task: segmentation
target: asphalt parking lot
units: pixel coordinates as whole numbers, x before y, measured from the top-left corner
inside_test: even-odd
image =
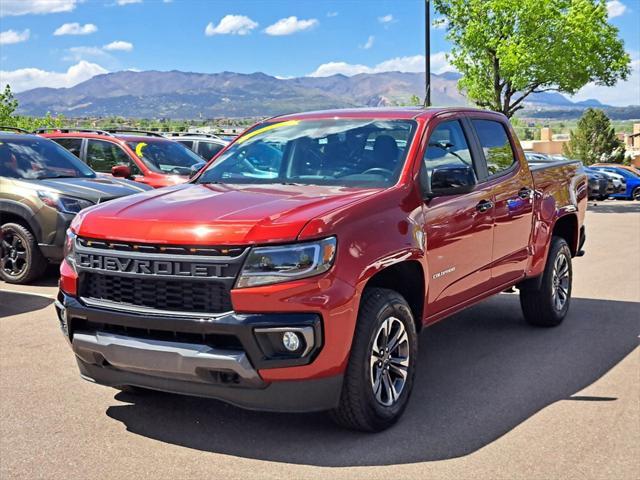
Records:
[[[577,478],[636,479],[640,477],[640,396],[638,335],[640,331],[640,202],[607,201],[589,205],[587,255],[575,260],[573,299],[568,319],[557,329],[535,329],[524,324],[516,294],[501,294],[426,330],[421,336],[418,378],[407,412],[394,428],[374,436],[344,431],[333,426],[323,414],[291,415],[248,412],[215,401],[157,393],[133,396],[80,380],[72,354],[59,331],[52,303],[56,290],[56,269],[35,286],[15,286],[0,282],[0,478],[28,478],[227,478],[377,478],[528,479]]]

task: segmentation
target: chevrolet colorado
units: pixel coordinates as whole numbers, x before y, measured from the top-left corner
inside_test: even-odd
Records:
[[[70,344],[84,379],[116,388],[141,388],[216,398],[245,408],[276,411],[328,411],[341,426],[373,432],[392,426],[405,409],[413,385],[418,356],[417,334],[421,329],[487,297],[515,286],[519,290],[524,319],[534,326],[557,326],[568,313],[572,282],[572,258],[582,254],[588,182],[578,162],[562,162],[529,168],[516,136],[504,115],[479,110],[430,108],[342,110],[296,114],[270,119],[247,130],[188,183],[96,206],[79,213],[69,230],[56,305],[60,325]]]

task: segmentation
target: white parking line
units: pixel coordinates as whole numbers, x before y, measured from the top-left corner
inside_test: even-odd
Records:
[[[55,300],[56,297],[53,295],[48,295],[36,292],[29,292],[19,291],[8,289],[0,289],[0,292],[12,293],[26,295],[36,296]]]

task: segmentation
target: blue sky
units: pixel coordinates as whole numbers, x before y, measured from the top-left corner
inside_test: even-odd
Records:
[[[423,70],[423,0],[297,0],[18,0],[0,0],[0,81],[10,83],[15,91],[42,86],[71,86],[99,73],[128,69],[143,70],[179,70],[201,72],[231,71],[249,73],[259,71],[281,77],[341,73],[350,74],[388,70],[419,71]],[[640,0],[614,0],[609,2],[610,21],[619,28],[626,47],[633,59],[634,74],[629,81],[612,88],[586,86],[576,99],[596,98],[614,105],[640,104]],[[443,28],[433,28],[432,33],[432,66],[434,73],[449,70],[445,55],[450,49]]]

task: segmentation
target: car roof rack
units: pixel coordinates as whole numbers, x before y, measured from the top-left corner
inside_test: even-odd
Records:
[[[110,133],[104,130],[96,129],[83,128],[65,127],[42,127],[34,130],[33,133],[39,134],[44,133],[50,132],[69,133],[94,133],[100,135],[112,136]]]
[[[222,140],[217,134],[206,133],[188,132],[164,132],[163,135],[170,137],[202,137],[216,139]]]
[[[11,132],[27,134],[33,133],[29,131],[21,128],[9,126],[0,126],[0,131],[4,131]]]
[[[111,128],[105,128],[105,131],[111,134],[137,134],[143,136],[150,136],[154,137],[165,138],[161,133],[149,131],[141,130],[133,128],[121,127],[115,127]]]

